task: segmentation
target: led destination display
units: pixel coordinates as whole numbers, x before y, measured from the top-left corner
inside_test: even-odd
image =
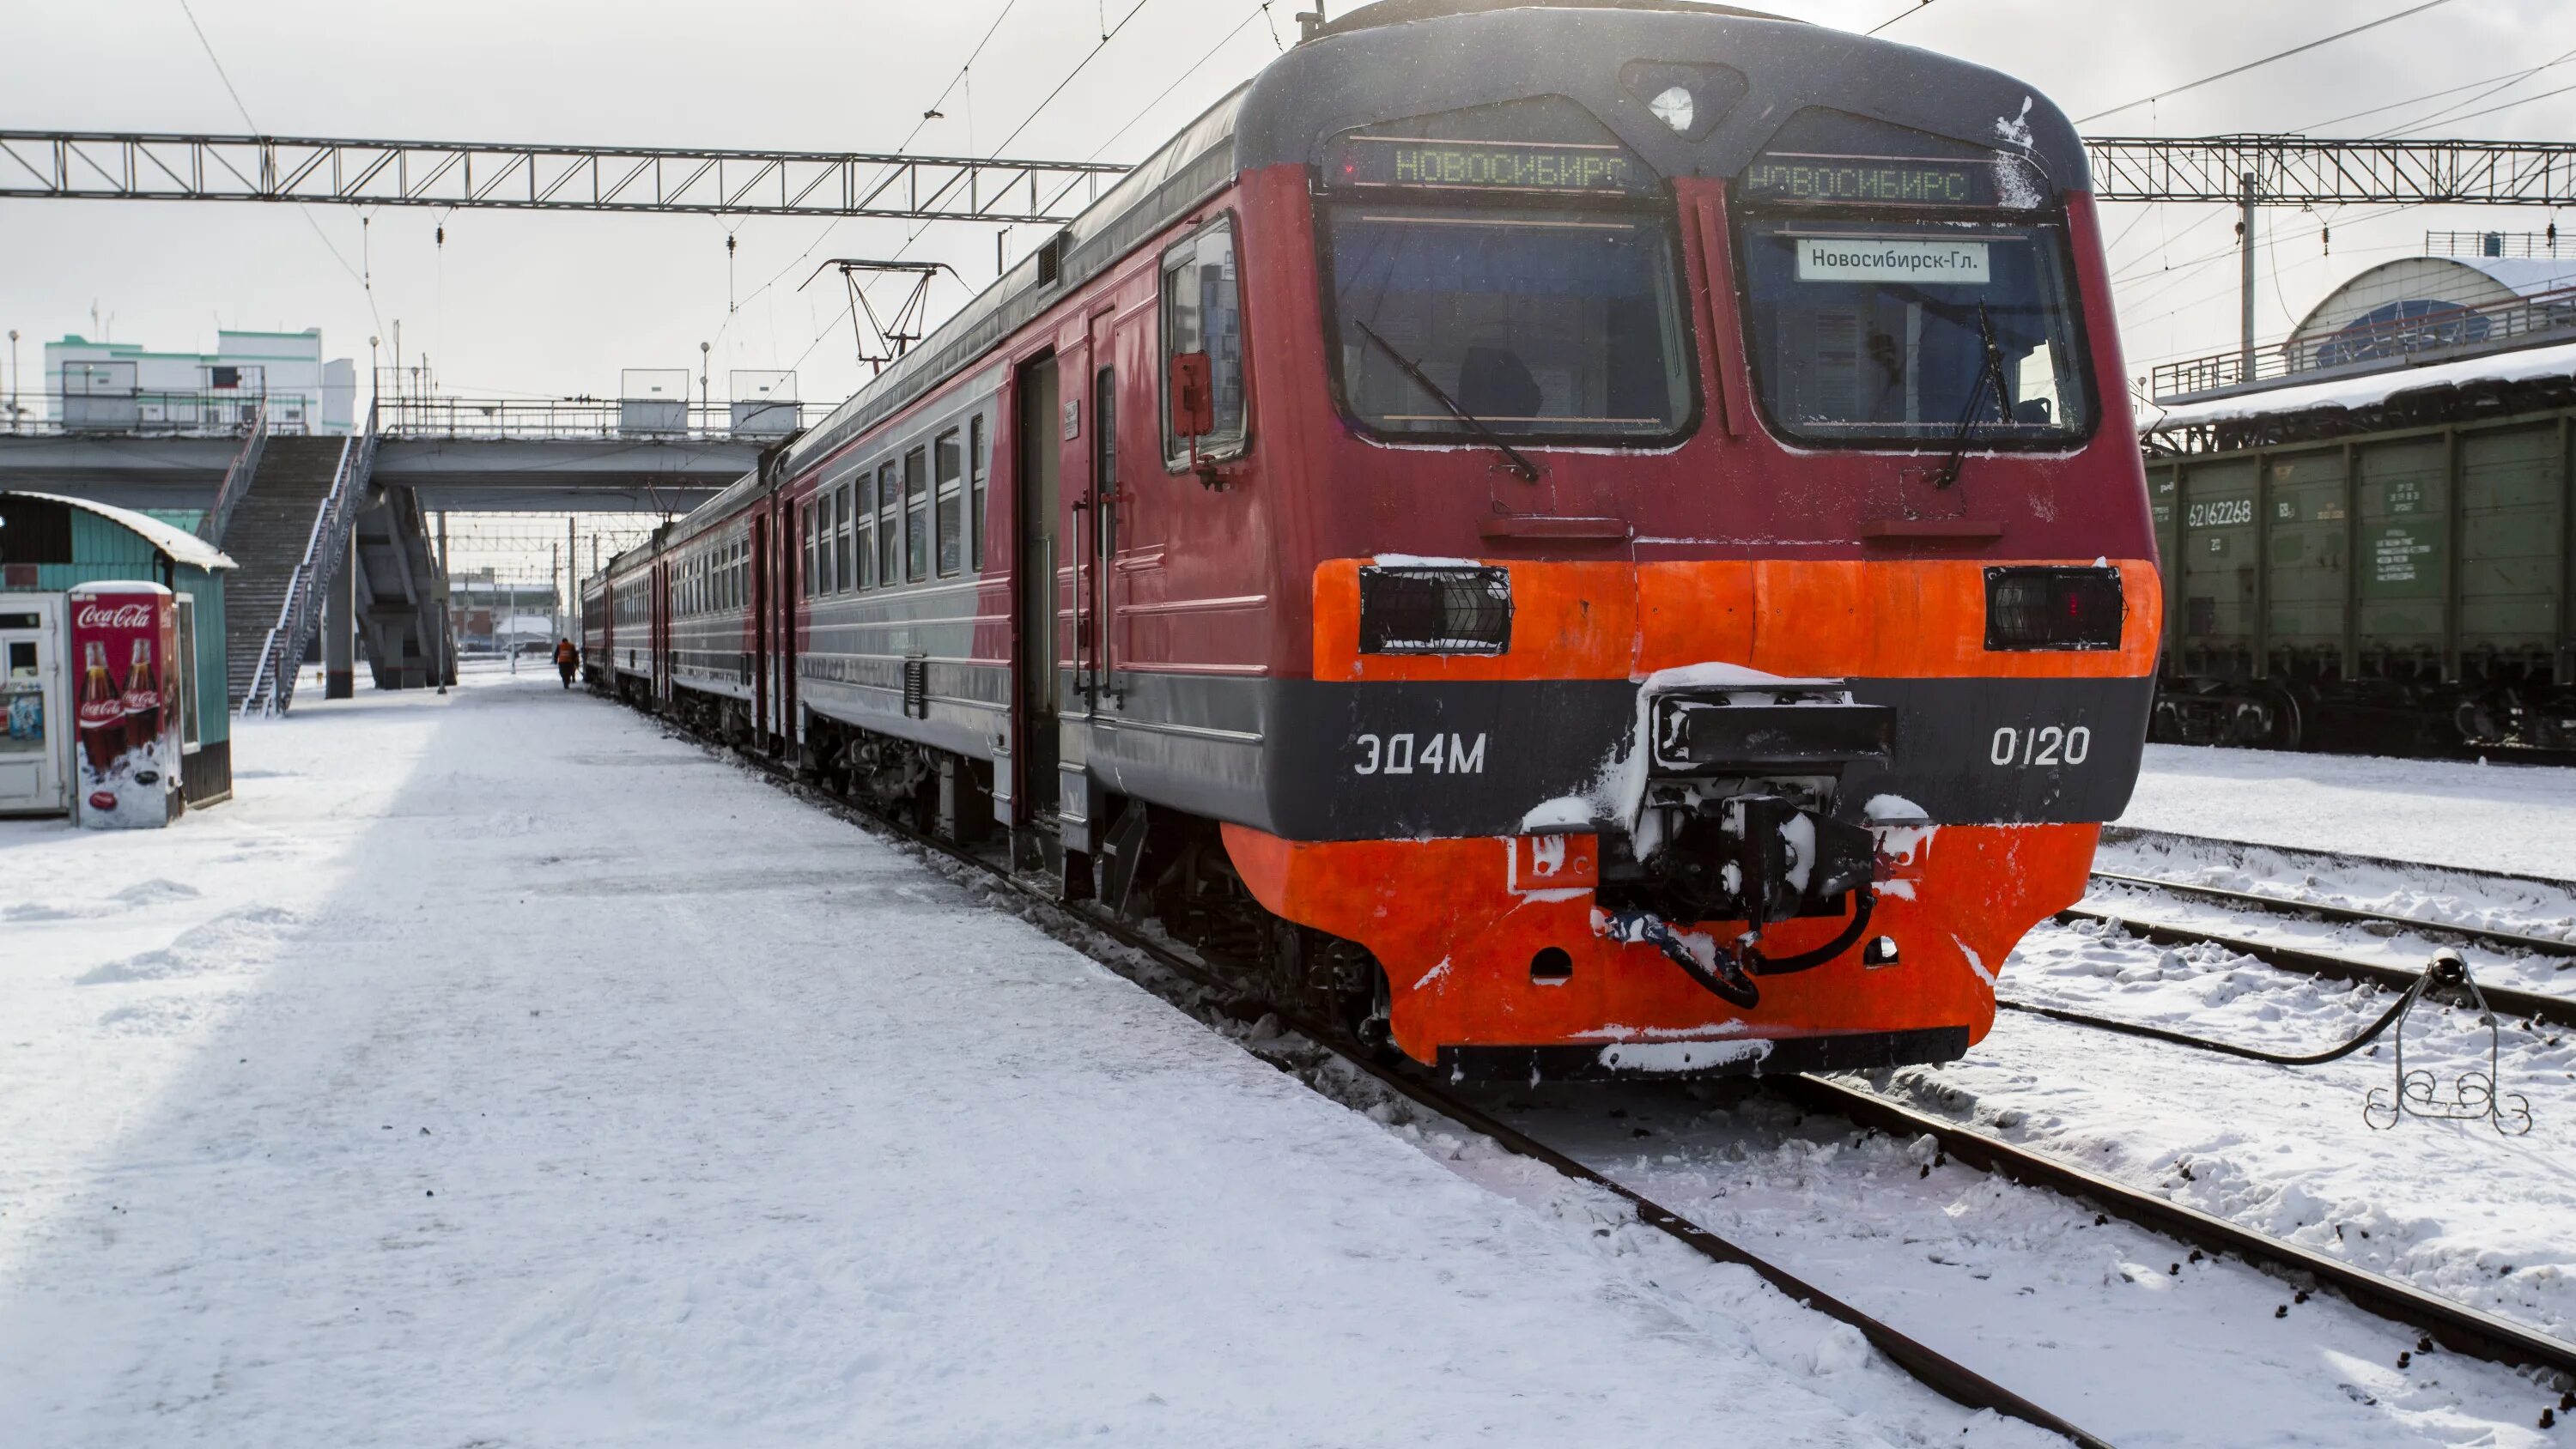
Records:
[[[1333,170],[1340,185],[1483,188],[1529,191],[1642,192],[1654,189],[1656,178],[1625,149],[1612,145],[1461,141],[1405,137],[1353,136],[1343,144]]]
[[[1863,157],[1765,157],[1754,162],[1744,173],[1739,189],[1746,195],[1770,199],[1817,203],[1881,204],[1899,206],[1986,206],[1996,204],[1998,187],[1995,166],[1990,163],[1934,163]]]

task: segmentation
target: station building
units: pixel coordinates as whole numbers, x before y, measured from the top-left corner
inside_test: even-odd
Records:
[[[357,386],[353,359],[326,359],[319,328],[292,333],[221,330],[212,353],[155,352],[133,343],[94,342],[74,334],[44,345],[44,388],[52,421],[69,430],[207,432],[236,431],[248,425],[263,398],[269,403],[272,433],[347,435],[354,427]]]

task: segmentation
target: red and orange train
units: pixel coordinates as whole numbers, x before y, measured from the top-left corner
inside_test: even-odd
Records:
[[[1385,0],[1326,25],[1213,108],[819,426],[583,586],[591,681],[961,839],[1002,832],[1020,861],[1260,973],[1262,985],[1458,1075],[1799,1070],[1953,1058],[1992,1024],[1995,969],[2027,928],[2080,894],[2101,823],[2124,808],[2148,719],[2160,608],[2152,532],[2083,149],[2063,114],[2022,84],[1979,67],[1819,27],[1678,0]]]

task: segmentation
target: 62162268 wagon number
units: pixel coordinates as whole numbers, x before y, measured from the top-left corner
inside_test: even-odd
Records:
[[[2085,726],[2064,727],[2051,725],[2025,729],[2008,726],[1996,729],[1990,741],[1989,758],[1991,764],[2001,767],[2032,767],[2083,764],[2089,756],[2092,732]]]

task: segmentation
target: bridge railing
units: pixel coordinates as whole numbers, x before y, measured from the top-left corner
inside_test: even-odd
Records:
[[[263,411],[267,413],[266,432],[302,435],[313,431],[320,418],[301,395],[269,395],[247,390],[175,391],[80,391],[46,390],[0,395],[0,436],[67,436],[100,435],[200,437],[240,436],[249,430]]]
[[[2563,287],[2476,306],[2442,303],[2376,322],[2352,324],[2324,336],[2258,348],[2249,373],[2241,349],[2156,365],[2150,372],[2151,395],[2163,403],[2252,382],[2279,380],[2330,370],[2368,371],[2451,349],[2475,350],[2554,333],[2576,341],[2576,287]]]
[[[378,400],[383,435],[405,439],[490,440],[763,441],[781,437],[821,418],[829,409],[790,401],[750,403],[697,403],[658,399],[626,400],[583,396],[555,399],[500,399],[390,394]]]
[[[199,522],[196,534],[206,542],[220,549],[231,517],[251,485],[263,453],[269,430],[269,411],[264,400],[256,413],[240,450],[228,467],[214,505]]]
[[[290,578],[277,622],[265,637],[253,677],[240,710],[243,716],[284,714],[290,705],[302,658],[320,624],[324,595],[338,568],[349,567],[350,540],[361,496],[371,473],[378,436],[377,410],[371,405],[363,432],[344,444],[334,478],[316,517],[305,551]]]

